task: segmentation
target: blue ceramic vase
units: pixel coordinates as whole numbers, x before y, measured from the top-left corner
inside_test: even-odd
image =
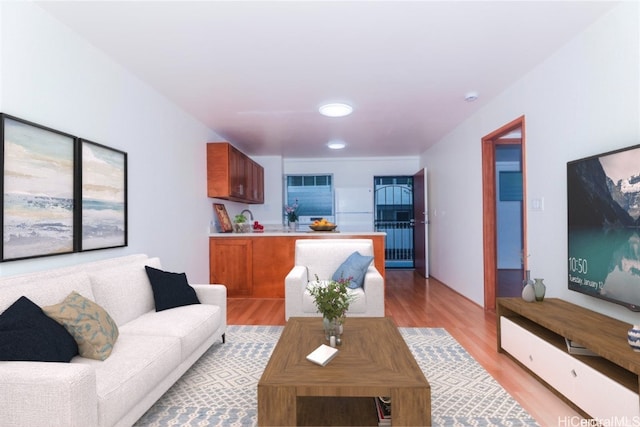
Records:
[[[629,329],[628,334],[628,342],[632,349],[637,352],[640,352],[640,325],[634,325]]]

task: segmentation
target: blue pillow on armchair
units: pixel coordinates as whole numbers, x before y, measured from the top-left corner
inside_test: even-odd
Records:
[[[363,286],[364,279],[367,269],[373,260],[373,256],[364,256],[356,251],[349,256],[341,265],[332,276],[332,280],[337,281],[341,279],[351,278],[348,288],[355,289]]]

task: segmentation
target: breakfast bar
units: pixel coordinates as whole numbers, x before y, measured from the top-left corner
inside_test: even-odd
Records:
[[[385,232],[282,232],[244,233],[211,233],[209,239],[210,283],[225,283],[229,297],[276,298],[284,298],[284,279],[294,265],[294,257],[295,241],[299,239],[372,239],[374,246],[374,263],[381,276],[385,276]]]

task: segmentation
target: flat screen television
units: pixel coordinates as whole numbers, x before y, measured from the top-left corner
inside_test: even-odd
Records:
[[[568,286],[571,290],[622,305],[633,311],[640,311],[640,145],[626,148],[568,162],[567,168],[568,216]]]

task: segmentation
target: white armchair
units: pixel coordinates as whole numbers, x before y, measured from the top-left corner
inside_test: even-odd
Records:
[[[319,280],[330,280],[335,272],[348,257],[355,252],[365,256],[373,256],[373,242],[369,239],[302,239],[295,242],[295,259],[294,266],[285,279],[285,319],[292,317],[309,317],[320,316],[315,305],[313,298],[307,290],[308,284],[316,280],[316,274]],[[366,272],[362,288],[350,289],[355,298],[351,304],[347,313],[347,317],[383,317],[385,312],[384,297],[384,279],[375,267],[372,261]]]

